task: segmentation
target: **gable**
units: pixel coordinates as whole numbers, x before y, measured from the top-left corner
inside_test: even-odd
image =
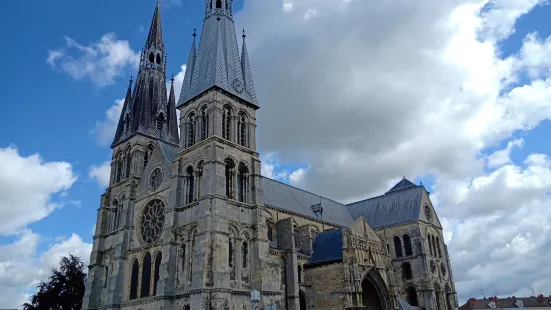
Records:
[[[421,199],[419,207],[419,217],[418,219],[425,222],[430,223],[440,228],[442,228],[441,223],[435,210],[430,199],[429,195],[426,190],[423,189],[421,195]],[[427,216],[427,215],[431,217],[430,220]]]
[[[149,187],[149,179],[152,171],[157,168],[162,168],[162,183],[158,189],[166,188],[168,186],[171,173],[171,165],[177,151],[177,148],[163,142],[157,142],[150,157],[146,166],[144,169],[143,174],[137,189],[138,192],[137,195],[140,196],[152,190]]]
[[[359,217],[350,227],[350,231],[355,235],[365,237],[367,236],[367,238],[376,241],[381,242],[381,239],[379,237],[369,225],[369,224],[363,217]]]

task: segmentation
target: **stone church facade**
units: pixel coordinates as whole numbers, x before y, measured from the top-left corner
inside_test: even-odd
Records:
[[[152,24],[141,56],[139,71],[134,88],[130,82],[112,147],[113,153],[110,185],[101,198],[83,305],[83,309],[135,309],[150,310],[173,309],[240,309],[372,309],[381,310],[420,307],[430,310],[451,310],[457,307],[456,291],[442,228],[426,190],[404,178],[384,195],[346,205],[262,176],[261,165],[256,147],[256,113],[260,107],[255,91],[244,34],[240,52],[233,22],[232,0],[205,0],[205,18],[198,47],[194,36],[181,93],[177,101],[173,82],[166,98],[166,54],[163,41],[159,3],[155,8]],[[252,290],[260,292],[260,301],[253,305],[250,298]],[[178,123],[176,109],[181,112]]]

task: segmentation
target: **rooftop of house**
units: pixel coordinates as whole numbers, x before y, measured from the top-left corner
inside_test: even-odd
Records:
[[[483,299],[479,299],[471,298],[463,305],[458,310],[485,309],[493,309],[516,308],[551,308],[551,296],[546,297],[541,294],[537,296],[525,297],[516,297],[514,296],[505,298],[491,297]]]

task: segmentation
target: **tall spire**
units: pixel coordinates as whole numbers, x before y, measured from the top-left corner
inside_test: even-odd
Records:
[[[174,84],[174,76],[172,76],[171,81],[171,85],[168,102],[168,106],[170,106],[175,107],[176,103],[175,97]]]
[[[253,102],[257,102],[256,92],[254,87],[254,83],[253,79],[252,72],[247,50],[246,39],[245,29],[243,29],[243,33],[242,37],[243,39],[241,55],[241,59],[242,71],[245,87],[245,92],[252,98]]]
[[[112,147],[117,146],[136,134],[139,134],[163,141],[177,146],[179,141],[175,106],[168,103],[166,93],[166,56],[162,37],[160,7],[159,2],[157,1],[149,33],[140,60],[140,65],[137,80],[132,95],[130,95],[131,90],[129,87]]]
[[[254,106],[258,106],[256,96],[246,89],[246,83],[243,71],[243,65],[240,57],[232,10],[233,0],[205,0],[205,16],[197,53],[193,42],[185,77],[180,96],[178,106],[183,105],[211,88],[215,87],[229,93]]]
[[[160,8],[160,4],[158,0],[157,0],[155,9],[150,29],[146,43],[146,47],[152,46],[152,45],[164,50],[164,46],[162,38],[161,17]]]

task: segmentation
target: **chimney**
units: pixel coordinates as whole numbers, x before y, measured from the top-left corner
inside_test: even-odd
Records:
[[[471,297],[468,301],[470,305],[474,305],[476,303],[476,299]]]
[[[537,297],[538,301],[540,302],[544,302],[544,298],[543,294],[539,294]]]
[[[512,303],[516,303],[517,299],[516,296],[512,296]]]

